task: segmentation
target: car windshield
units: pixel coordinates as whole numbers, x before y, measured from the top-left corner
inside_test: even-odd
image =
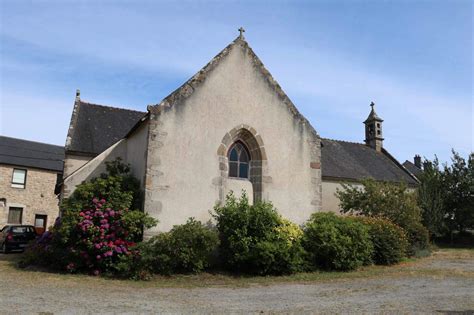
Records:
[[[15,226],[17,227],[12,227],[11,232],[16,234],[27,233],[31,233],[33,232],[33,228],[28,226]]]

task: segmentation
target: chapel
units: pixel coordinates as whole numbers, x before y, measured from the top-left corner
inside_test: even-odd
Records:
[[[98,176],[105,171],[105,162],[119,158],[130,164],[133,175],[139,179],[144,193],[143,209],[159,221],[158,226],[146,232],[147,237],[168,229],[174,225],[184,223],[190,216],[205,222],[211,219],[209,211],[218,203],[223,203],[229,191],[239,196],[245,191],[251,202],[270,200],[283,216],[298,224],[304,223],[314,211],[339,211],[339,203],[334,193],[345,182],[356,184],[362,179],[369,177],[382,181],[403,182],[411,186],[417,186],[417,178],[402,165],[383,147],[382,120],[376,113],[373,102],[369,116],[365,121],[365,143],[356,143],[322,138],[308,120],[303,116],[253,51],[240,31],[240,35],[191,78],[156,105],[150,105],[143,112],[85,102],[77,90],[66,142],[62,197],[68,197],[79,183]]]

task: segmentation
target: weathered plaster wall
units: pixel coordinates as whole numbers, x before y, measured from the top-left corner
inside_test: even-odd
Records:
[[[6,198],[6,204],[0,203],[0,228],[7,224],[9,207],[23,207],[22,224],[30,225],[34,225],[35,214],[47,215],[47,226],[52,225],[59,213],[58,198],[54,193],[57,179],[57,172],[30,168],[20,166],[16,167],[8,165],[0,165],[0,198]],[[11,181],[14,168],[27,169],[27,174],[25,189],[15,188],[11,187]]]
[[[65,178],[81,167],[93,158],[92,156],[84,156],[66,153],[64,163],[63,178]]]
[[[127,155],[124,159],[126,162],[131,164],[131,169],[134,176],[139,179],[143,189],[145,178],[146,159],[148,136],[148,123],[146,122],[140,125],[126,140],[126,149]]]
[[[222,191],[228,191],[224,160],[219,160],[219,149],[230,130],[249,129],[261,146],[265,147],[265,160],[262,166],[262,195],[263,199],[272,201],[282,215],[297,223],[303,223],[311,213],[321,209],[320,139],[306,121],[289,107],[281,93],[269,82],[255,62],[246,45],[237,42],[227,53],[216,67],[209,72],[197,88],[187,87],[190,96],[170,106],[162,105],[158,108],[152,109],[148,145],[145,209],[153,216],[160,220],[158,227],[148,232],[148,236],[161,231],[170,229],[174,224],[182,224],[191,216],[203,221],[210,220],[209,210],[218,202],[223,201]]]
[[[89,180],[100,175],[100,174],[105,172],[106,170],[105,162],[114,160],[118,157],[125,159],[126,155],[126,140],[121,140],[116,143],[103,152],[93,159],[84,165],[73,174],[71,176],[64,178],[63,184],[62,197],[65,198],[69,197],[73,192],[75,190],[76,186],[80,184],[84,181]]]
[[[237,199],[242,197],[244,191],[246,193],[249,201],[249,204],[253,204],[253,197],[254,199],[253,188],[251,182],[247,180],[240,179],[228,178],[226,181],[226,188],[224,192],[227,196],[231,191]]]
[[[144,122],[141,126],[134,131],[128,138],[119,141],[93,159],[86,163],[71,176],[65,178],[63,185],[63,198],[67,198],[75,190],[76,186],[83,182],[98,176],[106,171],[106,166],[105,162],[112,161],[119,157],[126,163],[130,163],[132,174],[141,181],[142,188],[144,184],[146,161],[146,149],[148,133],[148,123]]]
[[[335,194],[338,189],[343,191],[342,181],[337,181],[333,180],[323,179],[322,184],[322,211],[329,212],[334,212],[339,214],[341,209],[339,205],[340,201]],[[353,182],[349,183],[356,187],[362,188],[363,185]]]

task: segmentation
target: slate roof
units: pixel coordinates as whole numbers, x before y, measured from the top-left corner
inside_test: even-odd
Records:
[[[105,150],[113,144],[126,136],[128,133],[146,113],[144,112],[112,107],[89,103],[76,99],[73,115],[72,116],[66,143],[66,152],[71,152],[93,156],[97,155]]]
[[[327,139],[322,139],[321,160],[322,177],[346,180],[359,180],[370,177],[376,180],[395,182],[403,182],[413,185],[418,183],[386,150],[382,149],[382,152],[378,152],[364,144]]]
[[[407,160],[402,165],[410,172],[417,177],[422,173],[422,170],[419,168],[413,163]]]
[[[0,136],[0,164],[5,164],[19,166],[30,167],[55,171],[59,172],[63,172],[64,147],[60,146],[36,142],[26,140]]]

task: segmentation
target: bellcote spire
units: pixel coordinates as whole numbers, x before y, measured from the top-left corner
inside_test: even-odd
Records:
[[[368,117],[364,122],[365,126],[365,143],[377,151],[380,152],[383,146],[383,142],[384,138],[382,136],[382,124],[383,120],[377,115],[374,108],[375,106],[374,102],[371,102],[370,107],[371,105],[371,110]]]

